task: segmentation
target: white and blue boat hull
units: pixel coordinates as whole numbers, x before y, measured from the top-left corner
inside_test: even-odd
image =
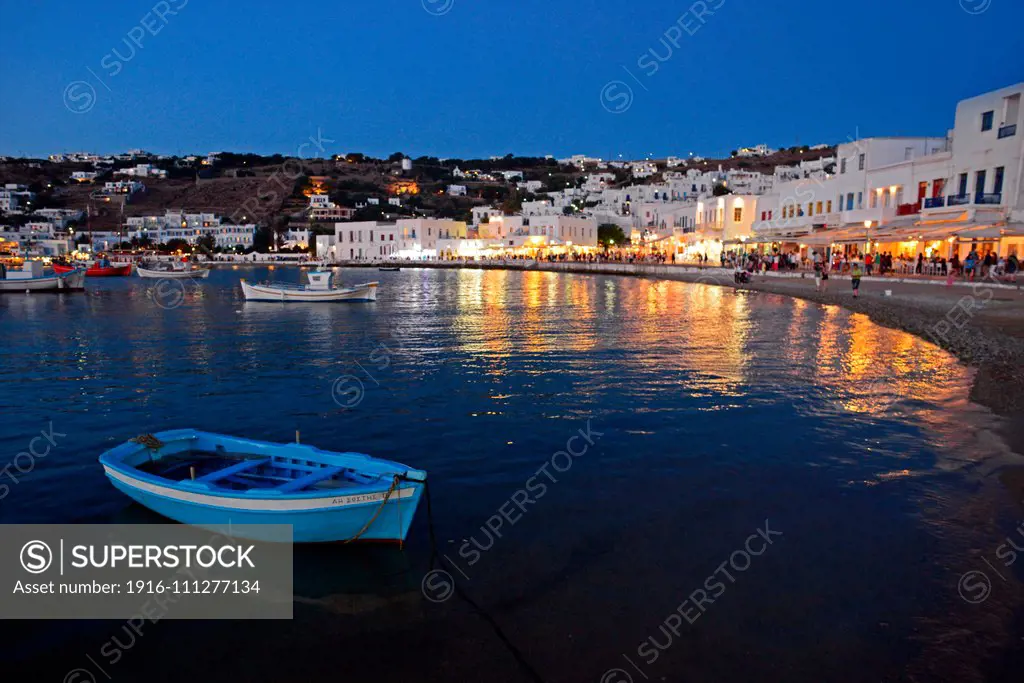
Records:
[[[425,473],[391,462],[353,453],[330,453],[300,444],[271,444],[184,430],[154,435],[166,446],[154,450],[131,442],[106,452],[101,458],[105,473],[116,488],[140,504],[175,521],[201,527],[280,524],[293,526],[293,542],[378,541],[402,542],[406,537],[425,486]],[[224,490],[216,483],[217,472],[207,475],[206,479],[173,481],[134,468],[129,463],[157,454],[156,458],[172,456],[181,450],[183,446],[210,450],[224,445],[233,451],[266,458],[265,464],[275,468],[281,464],[314,463],[323,468],[340,464],[347,469],[357,469],[362,476],[375,476],[377,480],[368,484],[354,484],[345,488],[326,490],[280,491],[283,486],[236,491]],[[242,460],[222,471],[244,467]],[[246,536],[243,528],[238,535]]]

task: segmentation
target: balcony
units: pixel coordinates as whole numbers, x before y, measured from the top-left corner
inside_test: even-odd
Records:
[[[900,204],[896,209],[896,216],[908,216],[920,213],[920,202],[910,204]]]
[[[924,208],[927,209],[941,208],[945,206],[945,197],[940,196],[936,197],[925,198],[924,203]]]
[[[998,131],[998,138],[1001,139],[1014,136],[1016,134],[1017,126],[1016,124],[1011,124],[1009,125],[1001,126]]]
[[[953,206],[968,205],[970,202],[970,194],[959,194],[957,195],[949,195],[947,198],[947,206]]]
[[[998,205],[1002,203],[1002,193],[977,193],[975,197],[975,204],[980,205]]]

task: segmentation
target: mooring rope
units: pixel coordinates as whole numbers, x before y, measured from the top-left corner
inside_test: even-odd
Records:
[[[161,441],[151,434],[142,434],[130,439],[130,441],[144,446],[150,449],[155,450],[162,448],[165,444]]]
[[[366,532],[377,518],[388,502],[391,496],[397,488],[401,479],[399,475],[393,475],[393,481],[382,502],[373,515],[366,523],[359,532],[352,537],[342,542],[342,545],[356,541]]]
[[[477,614],[489,624],[497,636],[530,679],[537,683],[546,683],[539,674],[530,664],[522,653],[505,634],[494,618],[468,595],[452,577],[453,592],[466,602],[473,610]],[[440,563],[451,568],[460,573],[458,567],[451,565],[445,556],[438,552],[433,517],[429,485],[429,481],[423,481],[427,503],[428,527],[432,551],[430,563],[430,570],[434,569],[434,560],[438,559]]]

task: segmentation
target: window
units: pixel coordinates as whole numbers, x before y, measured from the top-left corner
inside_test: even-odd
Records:
[[[982,132],[990,130],[993,128],[994,116],[994,111],[987,111],[982,114],[981,127]]]
[[[975,194],[983,194],[985,190],[986,180],[986,170],[980,170],[976,172],[975,185]]]
[[[869,201],[870,206],[869,208],[873,209],[877,207],[877,199],[881,192],[871,192],[870,195],[870,203]]]
[[[809,202],[807,206],[807,215],[809,216],[813,216],[814,214],[814,206],[813,202]]]
[[[763,211],[761,213],[761,221],[765,221],[766,219],[766,213],[767,212]]]
[[[999,167],[994,170],[995,172],[993,190],[993,194],[1000,194],[1002,190],[1005,167]]]
[[[855,193],[851,192],[847,194],[847,210],[851,212],[854,208],[854,194]]]
[[[819,200],[816,205],[816,213],[821,215],[823,207],[823,203]]]
[[[833,204],[831,200],[828,200],[827,203],[826,208],[826,212],[831,214],[832,210]]]
[[[733,221],[737,223],[742,222],[742,211],[743,211],[741,207],[734,207]]]
[[[842,157],[840,167],[840,173],[845,175],[846,171],[847,163],[847,159]]]
[[[770,220],[772,219],[772,215],[773,211],[771,210],[769,210],[768,215],[768,219]]]
[[[968,174],[966,173],[961,173],[959,176],[959,184],[958,195],[962,196],[967,194]]]
[[[943,196],[945,178],[934,179],[932,185],[932,197],[939,197]]]
[[[866,155],[862,153],[862,154],[859,155],[858,160],[858,169],[860,170],[864,170],[865,166]]]

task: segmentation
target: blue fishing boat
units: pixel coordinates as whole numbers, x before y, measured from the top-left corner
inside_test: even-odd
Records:
[[[98,458],[112,484],[135,501],[172,520],[196,526],[260,524],[292,524],[294,542],[404,541],[426,483],[426,472],[364,454],[328,452],[300,443],[278,444],[185,429],[140,436],[105,452]]]

